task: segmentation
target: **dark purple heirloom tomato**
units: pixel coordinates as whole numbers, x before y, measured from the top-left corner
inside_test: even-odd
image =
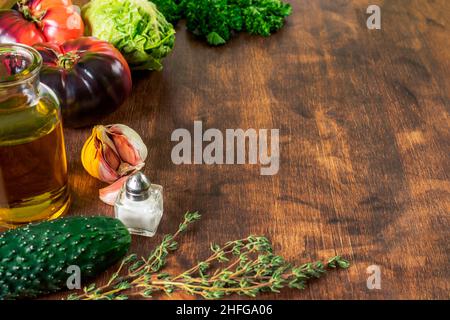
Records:
[[[41,82],[53,89],[60,101],[65,126],[80,127],[93,124],[100,118],[109,114],[117,109],[131,93],[132,82],[130,70],[126,61],[119,51],[107,42],[90,37],[84,37],[68,41],[61,45],[50,43],[37,44],[34,46],[43,57],[43,67],[40,74]]]

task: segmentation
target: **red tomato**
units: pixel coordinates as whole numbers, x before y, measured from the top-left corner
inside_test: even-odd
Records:
[[[17,3],[14,9],[10,10],[0,10],[0,43],[7,43],[16,42],[31,45],[43,42],[49,42],[62,43],[67,40],[79,38],[84,34],[84,25],[80,15],[70,0],[25,0]]]

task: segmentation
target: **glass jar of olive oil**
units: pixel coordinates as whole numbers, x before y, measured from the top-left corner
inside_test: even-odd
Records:
[[[0,226],[12,227],[31,222],[53,219],[63,214],[68,208],[70,200],[68,189],[67,167],[64,141],[58,100],[50,89],[39,81],[39,74],[42,64],[42,58],[36,50],[27,46],[16,44],[0,44]]]

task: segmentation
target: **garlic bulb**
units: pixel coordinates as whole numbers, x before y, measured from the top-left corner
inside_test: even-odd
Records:
[[[92,176],[100,180],[108,183],[112,183],[121,178],[144,167],[148,152],[147,148],[139,135],[132,129],[127,126],[120,124],[115,124],[106,126],[98,125],[93,128],[91,137],[84,144],[81,155],[82,164],[86,171]]]

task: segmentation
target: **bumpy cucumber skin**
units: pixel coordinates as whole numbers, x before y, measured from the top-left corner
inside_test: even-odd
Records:
[[[25,227],[7,231],[0,235],[0,299],[17,299],[32,298],[63,289],[67,289],[67,280],[71,273],[67,273],[68,267],[72,265],[79,266],[81,271],[81,281],[99,274],[119,260],[127,253],[131,242],[131,237],[126,227],[118,220],[106,217],[70,217],[37,224],[31,224]]]

